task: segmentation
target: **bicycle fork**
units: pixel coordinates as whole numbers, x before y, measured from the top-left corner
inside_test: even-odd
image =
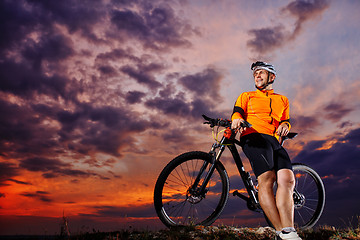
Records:
[[[189,193],[193,196],[197,196],[203,198],[205,197],[206,193],[207,192],[206,187],[209,182],[211,177],[214,172],[215,168],[215,164],[219,159],[225,149],[225,146],[221,144],[222,142],[220,143],[214,143],[209,153],[212,157],[210,162],[204,162],[204,163],[199,172],[193,184],[189,189]],[[204,173],[208,167],[210,167],[209,168],[203,181],[199,187],[199,185],[201,180]],[[220,148],[217,154],[216,153],[216,148]]]

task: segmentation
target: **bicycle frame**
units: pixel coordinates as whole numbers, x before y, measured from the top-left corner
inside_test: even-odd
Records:
[[[240,156],[235,144],[241,145],[239,141],[235,139],[229,139],[223,136],[220,142],[214,143],[209,153],[211,154],[212,158],[212,163],[205,162],[200,170],[198,175],[194,183],[189,191],[194,194],[196,192],[198,196],[205,197],[206,191],[206,187],[214,171],[216,161],[219,161],[220,158],[225,149],[225,146],[227,146],[231,153],[237,167],[240,175],[243,181],[248,194],[247,196],[236,191],[232,195],[237,196],[246,201],[249,209],[255,211],[262,211],[257,197],[257,191],[254,186],[252,179],[249,172],[246,172],[244,167]],[[209,164],[211,165],[200,187],[198,185],[203,175]],[[218,152],[215,150],[219,148]]]
[[[235,144],[240,145],[240,141],[239,141],[234,138],[230,139],[223,136],[220,142],[214,143],[209,153],[211,154],[212,158],[212,163],[205,162],[200,170],[198,175],[192,186],[189,190],[190,193],[204,198],[206,194],[206,187],[214,171],[216,161],[219,161],[220,158],[225,149],[225,146],[227,146],[231,153],[248,194],[248,196],[240,193],[236,190],[233,193],[234,196],[237,196],[246,201],[248,209],[258,212],[262,212],[262,211],[257,195],[258,192],[253,183],[250,173],[245,170],[242,160],[238,151]],[[295,207],[302,206],[304,203],[304,197],[295,188],[294,191],[293,196]],[[197,187],[205,170],[210,163],[211,165],[200,187]],[[220,149],[216,154],[216,149]],[[281,143],[281,145],[283,144],[284,138]]]

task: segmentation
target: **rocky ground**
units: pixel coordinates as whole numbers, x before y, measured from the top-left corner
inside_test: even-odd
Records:
[[[90,239],[113,240],[151,240],[155,239],[164,240],[230,240],[234,239],[249,240],[262,240],[275,239],[275,231],[271,228],[267,227],[251,228],[239,228],[227,226],[211,226],[207,227],[199,226],[194,227],[180,228],[156,231],[133,231],[125,230],[117,232],[107,233],[103,233],[99,232],[95,233],[86,233],[81,235],[73,236],[67,239],[86,240]],[[325,240],[332,239],[330,240],[343,239],[360,239],[360,229],[345,229],[341,230],[331,227],[325,226],[327,227],[320,227],[314,230],[310,229],[310,230],[299,231],[299,235],[305,240]]]

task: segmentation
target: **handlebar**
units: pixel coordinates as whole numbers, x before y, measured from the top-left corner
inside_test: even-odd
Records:
[[[212,129],[215,126],[227,127],[231,127],[231,120],[225,119],[220,119],[218,118],[214,119],[209,117],[205,115],[202,115],[202,117],[207,121],[203,123],[205,124],[209,124]],[[250,128],[252,125],[248,122],[244,120],[244,121],[245,122],[241,123],[241,127],[246,128]]]
[[[227,128],[231,128],[231,120],[227,119],[220,119],[218,118],[214,119],[204,115],[201,116],[207,121],[203,123],[205,124],[209,124],[212,129],[215,126],[219,126]],[[287,135],[280,138],[280,142],[281,146],[283,144],[285,140],[295,138],[298,134],[299,133],[291,132]],[[244,122],[241,123],[241,127],[245,128],[249,128],[253,126],[248,122],[245,119]],[[232,130],[230,131],[234,133],[234,130]]]

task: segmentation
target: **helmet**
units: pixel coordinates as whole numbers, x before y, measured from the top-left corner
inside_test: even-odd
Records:
[[[269,64],[265,62],[258,61],[256,62],[251,65],[251,69],[253,72],[253,74],[256,70],[261,69],[268,70],[266,71],[273,73],[276,77],[276,71],[273,65]]]

